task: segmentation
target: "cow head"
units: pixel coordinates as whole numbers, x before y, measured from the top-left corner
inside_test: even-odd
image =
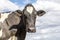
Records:
[[[28,32],[36,32],[35,23],[36,19],[36,15],[43,16],[41,15],[45,14],[45,11],[42,10],[36,11],[32,4],[27,4],[24,9],[23,12],[27,19],[26,20],[26,28]]]

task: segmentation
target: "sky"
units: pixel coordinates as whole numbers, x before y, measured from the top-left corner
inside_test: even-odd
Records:
[[[38,10],[42,10],[46,11],[46,14],[42,16],[41,17],[37,16],[36,23],[35,27],[36,25],[36,33],[27,33],[26,40],[29,40],[27,39],[32,40],[60,40],[60,35],[59,37],[60,33],[60,0],[0,0],[0,12],[7,11],[14,11],[20,9],[18,10],[23,10],[26,4],[30,3],[33,4],[33,5],[38,12]],[[37,34],[38,34],[38,35],[37,36]],[[39,35],[40,35],[40,36],[39,37]]]
[[[1,10],[0,11],[13,11],[17,9],[21,9],[21,11],[23,7],[28,3],[32,3],[36,1],[36,0],[31,1],[33,0],[0,0],[0,8]]]

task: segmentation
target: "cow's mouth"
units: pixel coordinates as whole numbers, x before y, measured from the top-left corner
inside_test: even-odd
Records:
[[[33,11],[33,7],[29,6],[28,6],[26,10],[27,10],[27,13],[28,11],[31,15]]]

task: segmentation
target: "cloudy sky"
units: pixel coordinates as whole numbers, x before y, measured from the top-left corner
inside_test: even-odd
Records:
[[[27,39],[32,40],[60,40],[60,0],[0,0],[0,12],[5,11],[13,11],[19,9],[19,10],[23,10],[23,8],[24,8],[26,4],[31,3],[32,3],[36,10],[42,10],[46,11],[46,14],[44,16],[40,16],[42,17],[37,16],[36,23],[36,33],[27,33],[26,40],[29,40]]]

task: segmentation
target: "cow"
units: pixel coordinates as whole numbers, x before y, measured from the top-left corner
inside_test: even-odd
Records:
[[[6,12],[8,13],[6,18],[4,18],[6,19],[1,22],[0,23],[0,27],[2,31],[2,34],[5,36],[1,36],[0,40],[1,39],[2,40],[8,40],[10,36],[11,37],[15,37],[16,39],[17,40],[25,40],[26,34],[27,32],[31,33],[29,32],[34,33],[36,32],[35,21],[36,23],[36,16],[38,15],[39,16],[43,16],[46,12],[42,10],[36,11],[33,5],[31,4],[27,4],[23,10],[24,11],[18,10],[11,12]],[[4,13],[4,12],[3,11],[3,13]],[[1,20],[1,19],[0,18],[0,20]],[[14,40],[15,40],[15,39],[14,38]]]
[[[22,13],[22,18],[20,19],[22,19],[20,23],[20,24],[12,26],[14,27],[14,26],[18,27],[18,31],[16,33],[17,39],[20,40],[25,40],[26,34],[26,32],[33,33],[37,32],[36,31],[35,23],[36,21],[36,16],[38,15],[39,16],[43,16],[46,12],[42,10],[36,11],[32,4],[27,4],[23,10]],[[22,24],[21,26],[19,25]],[[21,24],[21,22],[22,22],[22,23]]]

